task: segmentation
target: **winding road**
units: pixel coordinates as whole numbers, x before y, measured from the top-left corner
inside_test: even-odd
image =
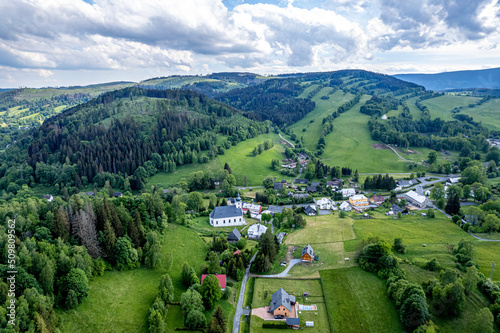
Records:
[[[294,148],[295,148],[294,144],[293,144],[289,141],[282,137],[281,133],[278,133],[281,139],[288,143],[289,144]]]
[[[473,236],[475,238],[479,240],[486,241],[496,242],[500,242],[500,240],[487,239],[481,238],[477,236],[471,232],[468,233]]]
[[[282,272],[278,274],[270,275],[262,275],[258,277],[269,278],[277,278],[284,277],[288,276],[288,273],[293,266],[297,264],[302,262],[302,259],[293,259],[291,260],[290,260],[289,264],[286,269]]]

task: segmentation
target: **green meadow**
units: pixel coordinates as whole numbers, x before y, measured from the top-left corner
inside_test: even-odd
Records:
[[[447,95],[445,95],[425,100],[421,102],[424,105],[429,109],[432,118],[440,118],[443,120],[450,121],[454,120],[451,112],[454,108],[459,107],[465,107],[471,104],[478,102],[481,98],[477,97],[459,96]]]

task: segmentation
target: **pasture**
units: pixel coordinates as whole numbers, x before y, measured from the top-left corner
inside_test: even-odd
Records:
[[[454,108],[459,107],[465,107],[469,105],[477,102],[482,98],[476,97],[462,96],[446,95],[441,96],[425,100],[420,102],[428,108],[432,118],[440,118],[446,121],[450,121],[454,120],[451,112]]]
[[[358,267],[353,267],[349,268],[325,270],[320,271],[321,280],[331,326],[333,332],[350,332],[354,333],[361,332],[405,332],[400,323],[397,312],[394,306],[387,296],[385,282],[376,275],[365,271]]]
[[[326,311],[325,301],[323,295],[323,291],[321,287],[320,279],[304,280],[281,279],[279,280],[273,279],[257,278],[255,282],[252,305],[253,308],[269,306],[272,298],[272,294],[280,288],[282,288],[288,293],[295,296],[298,303],[306,305],[317,304],[317,311],[310,311],[298,310],[298,316],[301,322],[301,326],[308,332],[314,332],[325,333],[330,332],[330,327]],[[278,330],[262,329],[263,319],[252,315],[250,333],[259,332],[273,332]],[[314,321],[314,328],[304,328],[305,321]],[[303,292],[309,292],[309,297],[303,298]]]
[[[60,318],[60,331],[67,332],[147,332],[147,316],[148,310],[157,292],[161,276],[168,272],[171,277],[175,288],[175,301],[180,301],[180,295],[187,289],[182,285],[181,278],[182,266],[186,260],[198,273],[200,268],[204,261],[206,252],[206,245],[195,232],[184,227],[170,224],[164,234],[162,249],[163,256],[170,252],[173,258],[171,266],[167,271],[163,266],[153,269],[142,268],[128,271],[106,271],[104,276],[93,278],[90,282],[90,289],[89,296],[76,309],[67,311],[58,311]],[[171,329],[176,329],[171,325],[167,325]],[[180,250],[182,257],[177,256]],[[177,309],[172,309],[174,314]]]

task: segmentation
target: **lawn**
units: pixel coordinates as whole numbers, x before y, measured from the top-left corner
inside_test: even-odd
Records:
[[[324,270],[320,272],[322,286],[325,297],[330,323],[332,327],[332,332],[352,333],[365,332],[404,332],[399,320],[395,307],[388,297],[386,290],[385,282],[374,274],[364,271],[358,267],[351,267],[351,268],[328,270]]]
[[[317,311],[298,311],[298,316],[301,321],[301,326],[304,327],[305,321],[314,321],[314,328],[305,328],[306,331],[315,332],[330,332],[330,326],[328,320],[320,279],[303,280],[283,279],[278,280],[272,279],[256,278],[253,297],[253,308],[269,306],[273,293],[281,287],[290,294],[296,296],[296,300],[301,304],[310,305],[317,304]],[[263,319],[252,315],[251,322],[251,333],[258,332],[273,332],[278,330],[262,329]],[[304,292],[309,292],[310,296],[306,298],[302,297]]]
[[[416,215],[412,215],[404,216],[400,219],[395,219],[391,217],[387,217],[374,219],[356,220],[354,224],[354,229],[357,239],[352,241],[345,242],[344,245],[347,251],[355,251],[358,241],[363,238],[371,234],[392,243],[394,238],[402,237],[404,242],[407,246],[407,253],[399,256],[413,261],[422,265],[429,260],[436,257],[438,261],[444,267],[455,267],[455,263],[451,252],[453,245],[455,245],[462,239],[471,240],[475,247],[476,253],[474,261],[479,264],[481,272],[488,276],[490,275],[492,261],[500,262],[500,242],[491,242],[479,241],[468,234],[439,212],[436,212],[436,218],[433,219]],[[496,270],[494,274],[494,280],[500,280],[500,271]]]
[[[226,150],[224,155],[221,155],[205,164],[191,164],[177,167],[175,172],[171,173],[160,172],[148,179],[148,185],[159,185],[165,187],[176,184],[183,178],[187,178],[191,173],[202,170],[207,171],[217,172],[223,169],[225,163],[228,163],[237,182],[237,186],[245,186],[244,177],[247,176],[247,186],[261,186],[264,178],[270,176],[291,181],[291,179],[284,178],[279,171],[273,171],[271,168],[271,160],[276,159],[283,160],[284,147],[280,144],[278,135],[274,133],[262,134],[256,137],[242,142]],[[262,153],[255,158],[252,154],[252,150],[259,144],[268,139],[274,140],[274,147]]]
[[[290,276],[299,277],[319,277],[319,271],[326,269],[346,267],[354,265],[354,253],[348,252],[344,249],[344,241],[352,240],[356,237],[354,233],[352,225],[354,220],[350,218],[340,218],[337,213],[334,214],[310,217],[306,217],[307,224],[305,228],[299,229],[292,232],[287,236],[286,245],[293,245],[297,248],[296,252],[301,250],[305,245],[310,244],[320,260],[310,263],[302,263],[294,266],[289,273]],[[352,260],[346,261],[346,257]]]
[[[90,290],[88,298],[74,310],[66,311],[59,311],[60,317],[60,331],[65,332],[147,332],[146,322],[148,310],[157,292],[158,285],[162,275],[168,272],[173,280],[175,291],[175,300],[179,302],[181,293],[186,290],[180,279],[183,263],[187,262],[199,273],[200,268],[204,261],[206,253],[206,245],[194,231],[180,226],[170,224],[165,232],[162,250],[163,256],[169,252],[173,254],[173,263],[168,271],[161,267],[152,270],[143,268],[136,270],[119,272],[115,271],[106,271],[103,277],[95,277],[90,283]],[[167,322],[168,329],[173,329],[182,323],[177,320],[174,324]],[[170,314],[168,318],[179,318]],[[178,257],[176,253],[182,253],[182,256]]]

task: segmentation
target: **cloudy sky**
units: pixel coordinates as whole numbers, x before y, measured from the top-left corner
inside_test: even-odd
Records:
[[[500,67],[500,0],[323,0],[278,0],[272,1],[242,0],[0,0],[0,87],[77,85],[120,80],[138,81],[153,77],[181,74],[203,74],[222,71],[245,71],[266,74],[311,71],[325,71],[349,68],[360,68],[389,74],[419,72],[429,73],[455,70]]]

